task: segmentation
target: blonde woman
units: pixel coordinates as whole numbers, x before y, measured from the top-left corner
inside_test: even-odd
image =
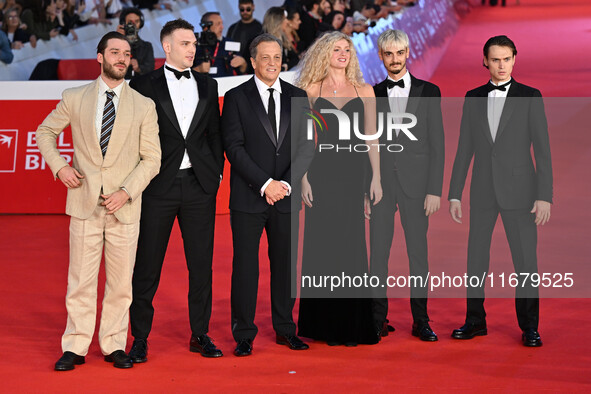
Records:
[[[345,123],[335,115],[335,110],[348,117],[352,125],[358,119],[358,128],[365,137],[375,133],[375,108],[373,87],[364,83],[353,44],[349,37],[340,32],[329,32],[317,39],[305,54],[296,84],[307,92],[312,104],[311,113],[317,117],[322,116],[322,128],[318,127],[316,135],[317,144],[316,153],[307,173],[302,180],[302,197],[306,205],[302,267],[302,286],[299,317],[299,335],[325,341],[330,345],[376,344],[379,340],[372,316],[372,306],[367,287],[353,288],[344,283],[342,287],[330,288],[332,282],[319,286],[318,280],[325,277],[344,279],[362,278],[368,272],[364,214],[364,195],[367,190],[370,199],[376,204],[382,199],[379,165],[379,153],[373,144],[376,140],[362,138],[349,130],[351,139],[342,139],[341,130]],[[313,278],[306,283],[303,276]]]

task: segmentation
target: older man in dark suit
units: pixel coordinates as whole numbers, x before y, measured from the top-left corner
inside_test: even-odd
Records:
[[[296,210],[301,193],[296,191],[305,171],[305,163],[311,160],[314,148],[305,149],[310,145],[300,127],[293,129],[291,123],[292,114],[297,120],[298,115],[293,113],[291,97],[307,98],[304,91],[278,78],[281,68],[282,52],[281,41],[268,34],[263,34],[253,40],[250,47],[251,61],[256,74],[253,78],[225,94],[222,118],[222,131],[224,146],[231,168],[231,183],[230,204],[234,254],[233,261],[231,304],[232,314],[232,332],[237,344],[234,354],[239,357],[251,355],[253,341],[258,331],[254,321],[257,298],[259,264],[258,259],[260,238],[264,229],[268,237],[271,272],[271,298],[273,327],[277,335],[276,342],[295,350],[303,350],[309,347],[295,335],[296,327],[291,314],[295,301],[291,296],[291,241],[292,207]]]

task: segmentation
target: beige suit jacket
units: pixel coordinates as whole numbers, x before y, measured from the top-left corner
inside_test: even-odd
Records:
[[[66,207],[66,214],[81,219],[86,219],[91,216],[97,205],[102,190],[105,195],[118,191],[122,186],[131,194],[132,201],[127,203],[114,214],[118,220],[127,224],[139,221],[141,206],[141,194],[150,181],[159,171],[161,160],[161,152],[158,131],[157,115],[153,101],[141,95],[124,83],[106,155],[103,159],[95,126],[99,85],[98,79],[90,84],[65,90],[59,103],[38,128],[36,132],[36,140],[40,151],[55,177],[58,171],[69,164],[61,157],[56,144],[57,137],[67,126],[71,126],[74,153],[72,166],[84,176],[81,187],[68,189]]]

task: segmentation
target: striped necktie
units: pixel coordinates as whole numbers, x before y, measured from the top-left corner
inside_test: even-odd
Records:
[[[113,98],[115,93],[111,91],[106,91],[107,98],[105,104],[103,113],[102,122],[100,141],[100,145],[103,157],[105,156],[107,149],[108,143],[110,138],[114,123],[115,119],[115,107],[113,102]]]

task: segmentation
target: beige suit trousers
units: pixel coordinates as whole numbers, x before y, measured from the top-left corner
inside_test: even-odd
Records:
[[[68,315],[66,328],[62,338],[62,349],[83,356],[87,354],[93,336],[96,323],[98,274],[104,247],[106,281],[98,339],[101,350],[105,356],[117,350],[125,350],[126,345],[130,306],[132,299],[132,280],[139,230],[139,223],[123,224],[113,215],[107,214],[107,210],[100,204],[103,200],[99,198],[99,203],[90,218],[84,220],[72,217],[70,223],[70,259],[66,305]]]

